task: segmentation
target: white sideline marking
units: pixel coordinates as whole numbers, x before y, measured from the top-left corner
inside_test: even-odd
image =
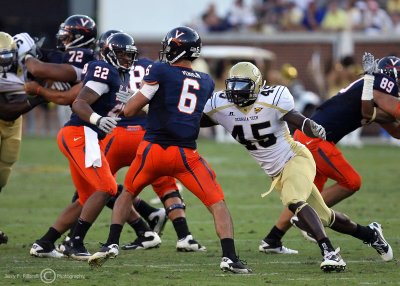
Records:
[[[124,263],[116,265],[105,264],[102,268],[112,268],[131,267],[140,267],[163,268],[172,268],[176,269],[176,267],[180,267],[180,269],[183,267],[194,267],[198,268],[199,264],[169,264],[171,263],[165,264],[159,264],[155,265],[151,264],[130,264]],[[252,265],[259,265],[280,264],[286,265],[291,264],[295,265],[300,264],[309,263],[309,260],[305,261],[267,261],[259,263],[252,263]],[[346,264],[360,264],[365,263],[363,264],[369,263],[367,264],[386,263],[382,261],[364,260],[346,260]],[[13,269],[24,269],[37,268],[43,266],[41,265],[31,266],[13,266]],[[74,265],[74,268],[85,268],[90,269],[89,265],[86,262],[81,265]],[[217,259],[215,263],[203,263],[200,265],[214,266],[219,263]],[[0,266],[0,269],[8,269],[9,267],[4,266]],[[68,259],[59,259],[56,261],[68,261]],[[34,259],[42,259],[40,258],[31,258]],[[269,276],[273,273],[268,273]],[[318,262],[316,259],[316,265]]]

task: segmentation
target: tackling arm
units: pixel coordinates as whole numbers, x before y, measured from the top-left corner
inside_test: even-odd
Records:
[[[36,82],[33,81],[25,83],[25,91],[29,94],[36,94],[41,96],[47,100],[54,103],[61,105],[71,105],[77,96],[80,90],[82,89],[83,83],[75,84],[71,89],[64,91],[60,91],[53,89],[43,87]]]
[[[75,70],[72,65],[66,64],[59,64],[49,63],[43,62],[33,57],[30,57],[25,60],[25,64],[28,71],[36,78],[46,79],[50,79],[54,81],[69,82],[77,82],[77,75]]]
[[[383,110],[392,116],[396,119],[400,119],[400,102],[399,98],[394,97],[381,92],[376,91],[376,93],[374,90],[374,102]]]
[[[309,137],[314,138],[321,138],[325,140],[326,136],[326,133],[324,127],[323,127],[312,120],[306,117],[296,110],[292,108],[292,110],[285,114],[281,119],[292,125],[297,129],[301,130],[303,133]]]
[[[128,117],[136,115],[139,111],[149,103],[149,99],[145,96],[143,95],[141,91],[139,91],[135,93],[135,95],[128,100],[123,112],[124,112],[124,116]]]
[[[219,125],[213,121],[212,120],[211,118],[204,113],[203,112],[200,123],[200,127],[209,127],[217,125]]]
[[[27,96],[26,101],[13,103],[9,103],[3,96],[0,96],[0,118],[1,120],[10,121],[16,120],[18,117],[25,113],[26,113],[31,110],[38,105],[45,102],[46,101],[42,98],[38,96],[32,97],[28,97]]]
[[[96,100],[101,96],[88,87],[84,86],[72,104],[72,109],[82,120],[93,123],[89,120],[91,116],[94,112],[90,105],[96,101]]]

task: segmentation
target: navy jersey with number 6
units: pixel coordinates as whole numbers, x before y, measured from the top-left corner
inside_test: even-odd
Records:
[[[83,83],[84,85],[89,82],[95,82],[105,84],[108,86],[107,91],[98,98],[95,102],[91,104],[91,108],[97,113],[102,116],[117,117],[121,112],[123,110],[124,104],[116,100],[116,93],[119,91],[126,91],[129,86],[129,72],[120,72],[112,65],[102,60],[98,61],[93,61],[88,64],[86,70],[83,72],[85,75]],[[73,113],[69,122],[67,122],[66,126],[80,126],[84,125],[89,126],[99,134],[100,138],[105,136],[104,132],[100,131],[97,127],[79,118],[79,116]]]
[[[364,80],[361,78],[340,91],[339,93],[322,104],[310,118],[325,128],[328,141],[334,142],[335,144],[348,134],[362,126],[361,98]],[[383,74],[377,73],[375,77],[373,89],[397,97],[399,90],[395,81],[391,78]]]
[[[214,83],[210,76],[207,74],[183,67],[170,65],[163,62],[158,62],[149,66],[143,80],[149,84],[159,84],[159,88],[154,96],[150,101],[149,106],[148,120],[144,139],[150,142],[160,144],[162,147],[171,145],[196,149],[196,140],[198,136],[200,127],[200,121],[205,104],[208,99],[212,94],[214,89]]]

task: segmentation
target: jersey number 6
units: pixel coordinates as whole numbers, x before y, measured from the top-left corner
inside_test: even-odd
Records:
[[[183,85],[178,106],[179,111],[183,112],[184,113],[191,114],[194,112],[196,105],[197,101],[197,97],[196,94],[189,92],[190,87],[194,89],[194,90],[198,90],[200,89],[200,85],[197,80],[187,78],[183,81]]]

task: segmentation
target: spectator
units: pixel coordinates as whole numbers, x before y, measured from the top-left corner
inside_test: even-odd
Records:
[[[296,1],[294,0],[286,0],[285,3],[285,8],[283,11],[282,18],[281,16],[280,23],[281,29],[285,31],[295,31],[302,30],[303,28],[301,24],[302,20],[304,16],[304,12],[296,5]]]
[[[367,9],[365,13],[365,32],[368,34],[381,34],[388,33],[393,29],[393,24],[388,13],[384,10],[380,8],[378,2],[374,0],[369,0],[365,3],[367,3]]]
[[[220,17],[217,12],[215,3],[210,3],[206,11],[203,13],[202,18],[203,24],[207,32],[221,32],[226,31],[232,28],[228,21],[227,20]]]
[[[336,32],[344,30],[346,28],[347,16],[345,10],[339,7],[339,3],[338,0],[333,0],[335,1],[330,1],[328,5],[327,11],[323,19],[321,24],[321,28],[325,31]]]
[[[347,5],[346,12],[347,12],[346,29],[354,31],[360,31],[364,30],[364,20],[366,8],[366,3],[363,1],[354,0],[350,0]]]
[[[323,6],[319,7],[315,0],[310,0],[305,11],[304,16],[302,23],[306,30],[311,31],[316,31],[320,29],[320,26],[324,18],[326,11],[324,7]]]
[[[255,27],[257,23],[257,19],[254,12],[253,12],[252,8],[244,3],[244,0],[234,0],[233,4],[230,8],[227,14],[227,19],[230,25],[232,25],[235,29],[240,30],[247,30],[251,29]]]

